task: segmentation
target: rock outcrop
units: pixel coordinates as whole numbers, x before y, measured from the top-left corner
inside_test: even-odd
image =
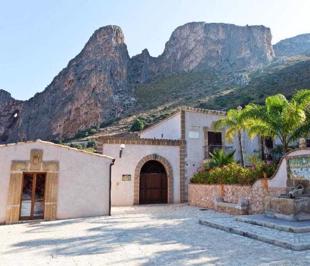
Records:
[[[0,91],[0,143],[7,142],[8,139],[12,129],[16,127],[19,117],[20,111],[23,105],[23,102],[15,100],[7,91],[1,90]]]
[[[136,56],[131,59],[130,68],[131,79],[136,83],[142,83],[156,76],[182,72],[198,71],[212,69],[225,72],[230,71],[239,71],[253,69],[264,66],[272,60],[274,56],[273,49],[271,43],[271,34],[270,29],[263,26],[247,26],[243,27],[230,24],[216,23],[192,22],[179,27],[174,31],[165,46],[164,52],[157,58],[151,57],[147,50]]]
[[[124,37],[120,28],[116,26],[108,26],[99,29],[94,33],[81,52],[73,59],[69,62],[68,66],[59,73],[48,87],[41,93],[36,94],[33,98],[18,105],[19,115],[15,124],[8,129],[2,129],[2,132],[6,132],[1,141],[9,142],[24,139],[34,139],[38,138],[49,139],[54,139],[74,136],[79,130],[98,125],[102,122],[121,115],[132,105],[133,101],[132,94],[128,85],[127,76],[127,66],[129,59],[127,48],[124,42]],[[13,115],[15,106],[11,104],[14,108],[10,108],[8,96],[0,96],[1,106],[7,106],[7,109],[11,109],[10,113]],[[7,125],[8,115],[1,117],[1,125]]]
[[[282,40],[274,45],[273,47],[275,52],[276,57],[286,56],[305,55],[310,55],[310,33],[306,34],[304,34],[298,35],[294,37]]]
[[[45,90],[24,102],[14,100],[8,93],[0,90],[0,142],[9,142],[27,139],[58,139],[72,137],[80,130],[89,128],[125,115],[130,111],[134,111],[136,107],[134,96],[135,84],[144,83],[159,76],[185,72],[215,70],[219,72],[244,71],[255,69],[269,63],[273,59],[274,54],[271,42],[271,34],[269,28],[262,26],[247,26],[243,27],[229,24],[215,23],[209,24],[201,22],[185,24],[174,31],[166,45],[163,53],[157,57],[152,57],[145,48],[142,53],[131,58],[129,57],[123,34],[120,28],[116,26],[107,26],[99,29],[93,34],[80,53],[59,73]]]

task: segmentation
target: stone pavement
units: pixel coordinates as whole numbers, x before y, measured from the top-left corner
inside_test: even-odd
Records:
[[[280,231],[299,233],[305,233],[309,232],[310,234],[310,221],[287,221],[287,220],[268,217],[266,215],[262,214],[256,214],[254,215],[248,215],[240,216],[236,217],[236,220],[248,223],[255,225],[264,226],[264,227],[276,229]],[[310,243],[310,238],[309,241]]]
[[[230,216],[212,211],[202,211],[198,208],[181,205],[154,205],[152,206],[122,207],[112,209],[112,217],[101,217],[20,224],[5,226],[0,226],[0,266],[13,265],[98,265],[310,265],[310,251],[293,251],[215,229],[200,225],[198,220],[209,218],[226,219]]]
[[[266,224],[258,225],[258,223],[254,224],[254,222],[260,222],[263,220],[246,219],[238,217],[231,216],[223,218],[219,217],[209,217],[199,220],[200,224],[204,225],[221,230],[253,239],[285,248],[298,251],[308,250],[310,253],[310,232],[306,232],[298,233],[288,232],[284,230],[280,230],[277,228],[271,228],[270,223]],[[283,227],[280,229],[284,229]]]

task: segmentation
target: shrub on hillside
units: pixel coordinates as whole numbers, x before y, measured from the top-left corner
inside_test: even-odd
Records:
[[[133,123],[131,126],[130,131],[134,132],[137,131],[143,130],[145,125],[144,120],[140,119],[142,118],[137,118]]]

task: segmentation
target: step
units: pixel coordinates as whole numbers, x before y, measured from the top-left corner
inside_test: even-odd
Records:
[[[284,248],[296,251],[310,250],[310,233],[296,233],[281,231],[274,229],[255,225],[242,222],[236,220],[234,216],[223,218],[222,217],[218,218],[210,217],[212,218],[204,218],[199,220],[200,224],[231,233],[246,237]]]
[[[242,216],[236,217],[236,220],[242,222],[251,224],[270,228],[275,229],[281,231],[297,233],[305,233],[310,232],[310,221],[288,221],[280,219],[267,217],[265,215],[261,214],[262,215],[252,215]]]

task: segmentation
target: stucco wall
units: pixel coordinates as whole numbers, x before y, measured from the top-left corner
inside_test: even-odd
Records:
[[[201,165],[204,159],[204,145],[205,147],[204,138],[204,127],[211,128],[214,121],[218,120],[222,116],[217,115],[186,111],[185,114],[185,124],[186,150],[186,161],[185,163],[186,171],[185,175],[186,179],[186,184],[188,184],[191,178]],[[199,133],[199,137],[194,139],[189,137],[189,131],[196,131]]]
[[[186,168],[186,179],[187,183],[193,175],[198,170],[202,163],[204,159],[204,155],[205,149],[204,127],[209,128],[212,132],[213,123],[219,119],[223,118],[223,116],[214,114],[208,114],[196,112],[186,111],[185,116],[185,130],[187,147]],[[260,148],[259,140],[257,137],[253,139],[249,138],[246,133],[243,133],[242,140],[243,147],[245,160],[247,160],[247,157],[255,152],[258,153]],[[226,147],[230,147],[231,150],[236,150],[235,155],[235,159],[238,160],[240,159],[239,152],[239,146],[238,141],[236,136],[232,143],[228,143],[223,136],[223,143]],[[189,137],[189,131],[199,131],[199,138],[195,139]]]
[[[146,138],[167,139],[180,139],[181,137],[181,130],[180,113],[177,113],[172,116],[168,118],[160,123],[153,126],[141,132],[140,137],[142,138]]]
[[[79,217],[103,215],[108,213],[109,167],[111,159],[101,156],[94,155],[51,144],[38,142],[36,143],[21,143],[16,145],[0,146],[0,223],[5,221],[6,209],[8,194],[11,160],[30,160],[30,149],[39,149],[43,150],[43,161],[59,161],[59,173],[57,207],[57,218],[72,218]]]
[[[245,164],[250,164],[249,160],[249,156],[254,155],[260,156],[261,155],[260,148],[261,150],[260,143],[260,139],[257,137],[251,139],[246,132],[242,132],[242,140],[243,152]],[[234,139],[232,144],[227,144],[233,146],[233,150],[235,150],[235,159],[239,161],[240,159],[240,152],[239,143],[237,137],[237,135]]]
[[[103,144],[103,153],[116,158],[115,163],[112,169],[112,205],[117,206],[126,206],[134,204],[134,179],[135,169],[139,161],[144,157],[151,154],[157,154],[168,160],[173,169],[173,191],[174,203],[178,203],[180,200],[180,182],[179,159],[179,146],[170,146],[148,145],[135,145],[127,144],[123,151],[122,158],[119,158],[120,144]],[[122,181],[122,174],[127,174],[131,175],[131,181]]]
[[[278,168],[277,172],[274,176],[269,182],[269,186],[272,187],[286,187],[287,181],[287,161],[286,156],[306,155],[309,155],[310,153],[310,149],[299,149],[301,150],[296,150],[287,154],[282,160],[279,167]]]

